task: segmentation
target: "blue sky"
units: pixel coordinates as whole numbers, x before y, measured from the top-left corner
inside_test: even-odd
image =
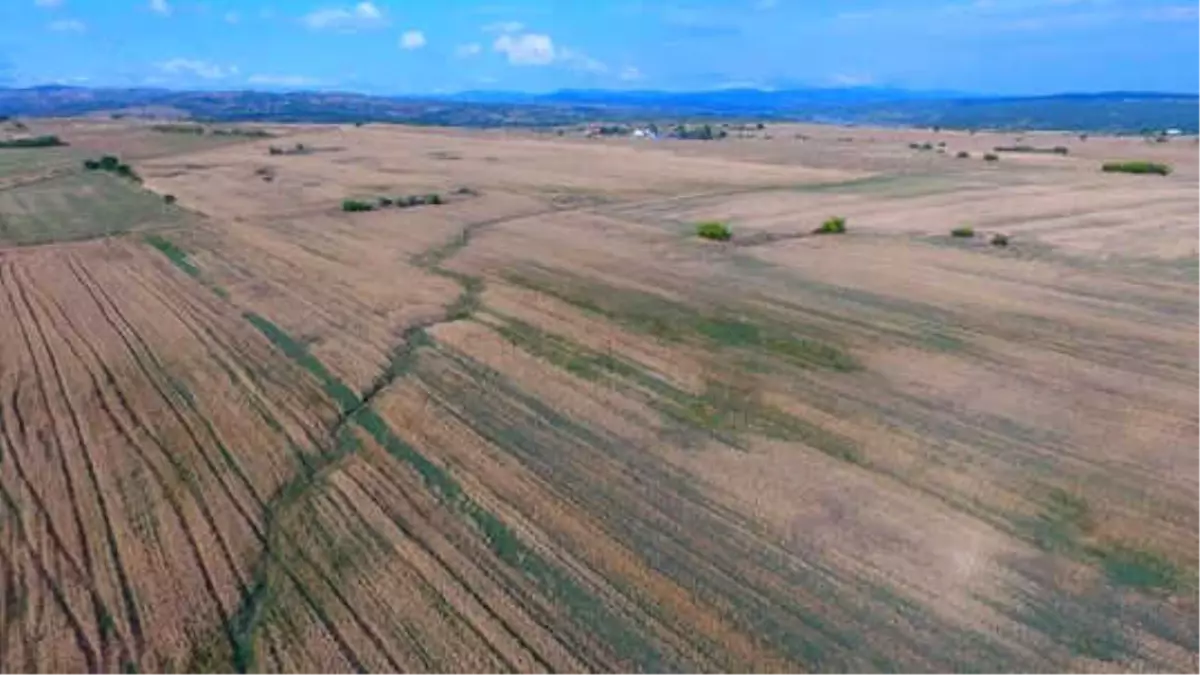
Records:
[[[544,91],[562,88],[662,89],[685,90],[745,86],[768,88],[868,85],[1010,94],[1123,89],[1197,92],[1200,78],[1197,3],[1193,0],[797,0],[481,0],[349,0],[0,0],[0,85],[21,86],[54,82],[96,86],[156,86],[176,88],[336,89],[393,94],[440,93],[476,89]]]

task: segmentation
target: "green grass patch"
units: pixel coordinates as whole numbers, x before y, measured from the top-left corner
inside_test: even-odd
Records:
[[[190,260],[187,253],[169,240],[159,235],[151,234],[144,237],[144,241],[161,252],[177,267],[192,277],[200,277],[200,271]]]
[[[732,237],[732,231],[726,223],[718,221],[709,221],[700,223],[695,226],[696,235],[704,239],[719,241],[729,241]]]
[[[1168,165],[1162,163],[1147,161],[1114,161],[1110,162],[1105,162],[1102,166],[1102,171],[1108,173],[1122,173],[1165,176],[1172,173],[1172,168]]]
[[[961,226],[951,230],[951,236],[958,238],[972,238],[976,235],[972,226]]]
[[[21,245],[78,240],[175,225],[188,220],[189,214],[178,207],[164,202],[161,196],[142,189],[136,184],[99,173],[73,173],[0,190],[0,242]]]
[[[1188,574],[1165,557],[1153,552],[1118,544],[1101,547],[1089,547],[1088,552],[1097,559],[1108,578],[1115,585],[1129,587],[1140,590],[1178,592],[1194,587],[1196,583],[1196,574]]]

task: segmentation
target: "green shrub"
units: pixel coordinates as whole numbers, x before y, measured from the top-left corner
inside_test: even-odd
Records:
[[[114,172],[118,175],[133,180],[140,183],[142,180],[132,167],[125,163],[121,163],[116,166]]]
[[[83,161],[83,165],[86,170],[98,170],[102,167],[99,161],[94,159],[86,159]]]
[[[1001,233],[997,233],[992,236],[990,243],[994,246],[1003,247],[1007,247],[1009,243],[1009,239],[1008,235]]]
[[[720,241],[729,241],[732,237],[732,231],[726,223],[718,221],[709,221],[696,224],[696,235],[705,239]]]
[[[951,231],[951,236],[959,238],[972,238],[976,234],[971,226],[961,226]]]
[[[163,197],[164,202],[169,205],[176,203],[177,199],[173,194],[165,194]]]
[[[424,200],[424,203],[434,205],[439,205],[443,203],[443,201],[440,194],[435,193],[427,194]]]
[[[347,199],[342,202],[342,210],[346,212],[360,212],[371,211],[375,209],[375,205],[365,201],[351,199]]]
[[[956,155],[957,158],[961,159],[965,159],[970,158],[970,153],[966,151],[959,151]]]
[[[111,155],[103,155],[99,161],[99,168],[106,171],[116,171],[118,167],[121,163],[118,157]]]
[[[381,208],[393,206],[395,202],[392,198],[386,197],[380,197],[378,200],[378,204]]]
[[[983,155],[983,159],[988,162],[995,162],[999,160],[999,156],[994,153],[986,153]]]
[[[1168,165],[1162,163],[1137,160],[1139,161],[1125,161],[1107,162],[1102,165],[1102,171],[1112,173],[1151,174],[1166,176],[1172,172],[1172,168]]]
[[[842,234],[846,232],[846,219],[843,217],[835,216],[828,219],[812,232],[815,234]]]

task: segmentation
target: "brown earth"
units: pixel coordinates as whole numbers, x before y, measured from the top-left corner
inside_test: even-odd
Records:
[[[1198,533],[1197,147],[1191,138],[1151,145],[1139,139],[776,125],[722,142],[599,140],[526,133],[382,127],[273,127],[274,139],[183,137],[130,123],[60,120],[40,125],[72,142],[71,150],[1,164],[0,227],[0,597],[0,670],[534,671],[629,670],[1197,670]],[[79,175],[78,158],[105,152],[131,159],[142,186]],[[431,194],[446,203],[346,214],[341,200]],[[1101,174],[1099,164],[1113,158],[1165,161],[1177,169],[1168,178]],[[736,234],[727,244],[696,240],[694,222],[726,219]],[[997,145],[1068,146],[1071,154],[980,156]],[[848,217],[848,234],[816,237],[810,231],[831,215]],[[299,143],[310,152],[272,156],[267,147]],[[169,209],[150,208],[157,193],[178,197]],[[962,224],[976,228],[970,240],[948,236]],[[1009,247],[988,245],[994,232],[1011,235]]]

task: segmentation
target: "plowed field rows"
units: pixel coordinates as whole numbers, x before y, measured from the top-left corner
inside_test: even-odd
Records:
[[[746,139],[704,144],[547,139],[529,134],[383,128],[279,128],[318,153],[270,156],[269,140],[175,147],[133,127],[79,122],[61,128],[98,152],[128,143],[145,186],[118,184],[128,202],[102,201],[77,170],[0,190],[0,217],[23,228],[0,247],[0,670],[375,671],[663,671],[1194,670],[1197,666],[1197,448],[1196,175],[1188,169],[1166,178],[1101,175],[1097,158],[1134,153],[1196,163],[1195,146],[1094,138],[1069,157],[968,161],[907,151],[915,132],[807,129],[809,141]],[[344,214],[342,198],[442,193],[444,203]],[[694,222],[729,219],[735,240],[718,245],[693,238]],[[831,214],[849,216],[848,235],[813,237],[809,231]],[[945,135],[971,149],[1004,143],[1003,137]],[[160,219],[133,207],[162,208],[161,193],[180,198]],[[982,231],[971,241],[947,236],[965,221]],[[982,233],[1009,232],[1009,247],[991,247]]]

